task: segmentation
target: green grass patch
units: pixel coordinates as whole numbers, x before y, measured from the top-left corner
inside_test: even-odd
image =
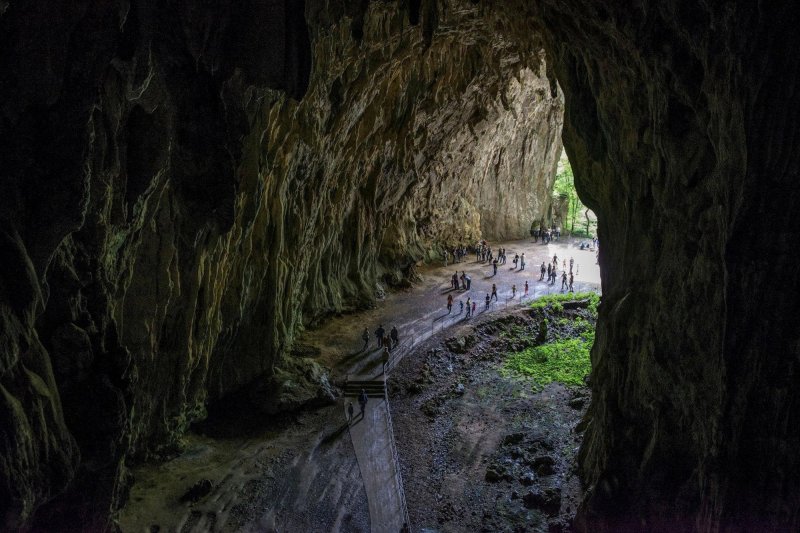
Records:
[[[540,390],[549,383],[558,382],[568,385],[584,385],[584,377],[591,372],[590,351],[594,341],[594,331],[590,330],[577,337],[566,339],[530,348],[510,355],[506,360],[503,367],[505,373],[512,374],[531,379],[534,390]]]
[[[600,296],[593,292],[582,292],[578,293],[566,293],[552,294],[540,297],[530,303],[530,308],[535,309],[542,309],[549,308],[552,312],[559,313],[563,311],[563,302],[582,300],[589,300],[588,309],[595,314],[597,313],[597,307],[600,301]]]

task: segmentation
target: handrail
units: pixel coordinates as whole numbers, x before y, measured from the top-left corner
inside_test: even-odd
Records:
[[[387,384],[386,380],[384,380],[384,390],[390,442],[395,469],[395,476],[398,489],[403,516],[409,532],[412,531],[410,518],[408,512],[406,499],[404,491],[400,469],[400,463],[394,436],[393,426]]]
[[[387,417],[390,442],[395,469],[395,475],[404,519],[409,531],[412,531],[402,480],[399,457],[395,441],[388,390],[388,372],[397,365],[400,361],[420,340],[424,340],[433,335],[435,327],[433,324],[430,335],[421,335],[419,340],[416,335],[411,335],[410,341],[406,338],[393,349],[389,358],[383,365],[384,377],[384,396],[386,404]],[[601,287],[583,284],[576,286],[576,292],[583,292],[589,290],[598,294],[602,293]],[[530,295],[520,294],[518,302],[522,304],[525,300],[535,300],[537,295],[535,284]],[[507,298],[502,302],[496,301],[491,303],[492,309],[496,303],[502,303],[503,308],[507,308],[512,298]],[[457,316],[443,320],[440,332],[445,328],[444,324],[448,321],[453,322]],[[554,286],[547,284],[547,294],[552,294]],[[546,293],[542,291],[538,294],[542,296]]]
[[[438,325],[435,318],[431,325],[431,329],[429,334],[423,333],[418,336],[412,334],[410,343],[407,338],[401,342],[392,350],[388,361],[383,366],[384,376],[395,367],[410,350],[420,342],[434,335],[437,331],[437,326],[439,333],[454,322],[461,319],[461,313],[443,318]],[[526,297],[523,291],[514,298],[519,305],[526,301],[534,300],[539,296],[547,295],[561,292],[557,285],[551,285],[546,282],[546,289],[537,292],[538,285],[534,282],[532,289]],[[576,283],[574,292],[581,292],[590,291],[601,294],[602,292],[601,288],[592,284]],[[506,298],[502,301],[499,300],[490,302],[490,308],[494,309],[496,305],[501,305],[505,309],[514,304],[510,303],[513,298]]]

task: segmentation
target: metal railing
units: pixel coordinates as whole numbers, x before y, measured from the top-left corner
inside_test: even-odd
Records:
[[[395,474],[403,516],[408,528],[412,532],[402,480],[399,457],[395,441],[387,383],[388,374],[402,359],[415,346],[420,342],[434,335],[438,326],[440,332],[457,320],[466,320],[460,314],[443,319],[437,326],[435,318],[432,322],[430,333],[426,333],[419,336],[413,334],[396,345],[390,353],[389,359],[383,364],[384,378],[384,394],[386,406],[388,426],[392,456],[395,468]],[[542,288],[536,285],[537,281],[527,295],[523,292],[514,298],[509,297],[491,302],[488,310],[484,308],[484,312],[492,312],[501,306],[505,309],[513,305],[521,305],[525,302],[534,300],[539,297],[556,293],[566,293],[568,290],[562,290],[560,285],[546,283],[546,288]],[[601,294],[601,288],[593,284],[573,284],[574,292],[593,292]]]
[[[481,303],[483,309],[476,308],[476,312],[468,317],[462,311],[454,315],[449,315],[443,318],[432,320],[430,331],[419,335],[412,335],[405,339],[392,349],[388,361],[383,365],[384,375],[391,371],[414,346],[449,327],[454,323],[465,320],[484,312],[490,312],[529,302],[539,297],[554,294],[566,294],[569,289],[562,289],[560,281],[552,285],[537,280],[531,284],[527,295],[523,291],[518,291],[514,298],[507,297],[490,301],[490,306],[488,311],[485,307],[485,302]],[[601,294],[601,288],[595,284],[581,283],[573,283],[573,292],[593,292]],[[539,284],[544,283],[544,288]]]
[[[408,531],[412,531],[410,518],[409,517],[400,468],[399,456],[395,442],[389,397],[387,383],[384,379],[384,393],[386,405],[388,428],[390,439],[390,443],[395,470],[395,479],[397,484],[400,501],[401,509],[406,526],[407,524]]]

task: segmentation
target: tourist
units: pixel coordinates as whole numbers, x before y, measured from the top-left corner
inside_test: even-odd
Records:
[[[495,258],[492,264],[493,264],[493,275],[496,275],[497,273],[498,264],[498,260],[496,259]]]
[[[527,280],[525,281],[524,290],[524,296],[527,297],[528,295],[529,289],[529,285]]]
[[[353,402],[348,402],[347,407],[348,418],[348,422],[351,422],[353,418],[354,412],[354,407],[352,403]]]
[[[492,284],[492,289],[491,298],[493,298],[497,301],[498,298],[496,285],[494,284]]]
[[[572,273],[570,273],[569,278],[569,292],[574,292],[573,289],[574,277]]]
[[[368,348],[368,344],[370,336],[367,328],[365,327],[361,337],[364,342],[364,347],[363,345],[362,351],[364,351]]]
[[[564,291],[568,284],[567,272],[565,270],[562,274],[562,283],[561,290]]]
[[[516,290],[516,285],[514,284],[512,284],[512,300],[515,296]]]
[[[448,251],[445,249],[443,253],[444,263],[444,267],[447,267],[448,265]]]
[[[382,368],[384,373],[386,372],[386,368],[389,362],[390,356],[389,348],[384,346],[382,354]]]
[[[377,329],[376,328],[375,334],[377,341],[378,348],[381,348],[383,346],[383,342],[385,334],[385,330],[382,325],[381,323]]]
[[[525,266],[525,256],[524,251],[521,255],[520,260],[521,267],[520,270],[524,270]]]
[[[363,419],[364,416],[365,410],[366,405],[368,401],[368,397],[364,389],[362,389],[358,397],[358,402],[360,406],[360,413]]]
[[[513,262],[514,266],[515,270],[516,269],[519,261],[519,254],[515,254]]]
[[[466,276],[466,289],[469,290],[470,290],[471,284],[471,278],[470,276]]]
[[[474,315],[476,311],[476,303],[474,300],[472,303],[472,315]]]
[[[452,313],[451,312],[452,307],[453,303],[453,297],[451,293],[447,298],[447,304],[448,314]]]
[[[490,305],[490,295],[487,293],[485,297],[485,309],[488,310]]]
[[[553,265],[556,266],[557,266],[558,262],[557,254],[556,256],[554,253],[553,260]]]
[[[539,281],[545,280],[544,279],[546,270],[545,265],[545,264],[544,261],[541,265],[540,270],[541,274],[540,275]]]
[[[392,349],[398,345],[399,343],[399,334],[397,328],[393,324],[393,326],[390,332],[391,346],[390,346]]]
[[[471,315],[471,301],[469,297],[467,298],[466,307],[466,318],[469,318]]]
[[[570,275],[573,271],[574,259],[571,257],[569,261],[569,267]]]
[[[552,273],[552,265],[549,263],[548,262],[547,269],[547,277],[548,281],[550,281]]]

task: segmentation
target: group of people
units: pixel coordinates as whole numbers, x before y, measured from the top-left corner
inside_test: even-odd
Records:
[[[558,276],[558,256],[554,254],[552,263],[547,262],[547,266],[544,261],[540,267],[540,276],[539,281],[544,281],[546,273],[547,283],[554,285]],[[567,263],[566,259],[563,260],[562,281],[561,291],[568,289],[569,292],[574,292],[573,288],[574,282],[574,275],[573,271],[574,265],[574,258],[569,258],[569,274],[567,274]]]
[[[460,276],[456,270],[451,277],[451,288],[455,290],[469,290],[471,287],[471,279],[463,270]]]
[[[383,348],[387,350],[391,350],[399,344],[399,333],[396,326],[392,326],[388,336],[386,335],[386,331],[381,323],[378,328],[375,330],[374,335],[376,339],[377,347],[379,349]],[[369,344],[370,336],[369,330],[365,327],[362,334],[362,339],[364,342],[363,351],[367,349]]]
[[[558,240],[560,237],[560,227],[556,227],[555,224],[552,228],[546,229],[539,228],[530,230],[535,243],[541,236],[542,244],[549,244],[550,241]]]
[[[467,255],[467,248],[462,245],[459,246],[455,247],[450,251],[445,249],[443,253],[444,261],[444,266],[447,266],[451,256],[452,258],[452,263],[460,263],[463,258]]]

